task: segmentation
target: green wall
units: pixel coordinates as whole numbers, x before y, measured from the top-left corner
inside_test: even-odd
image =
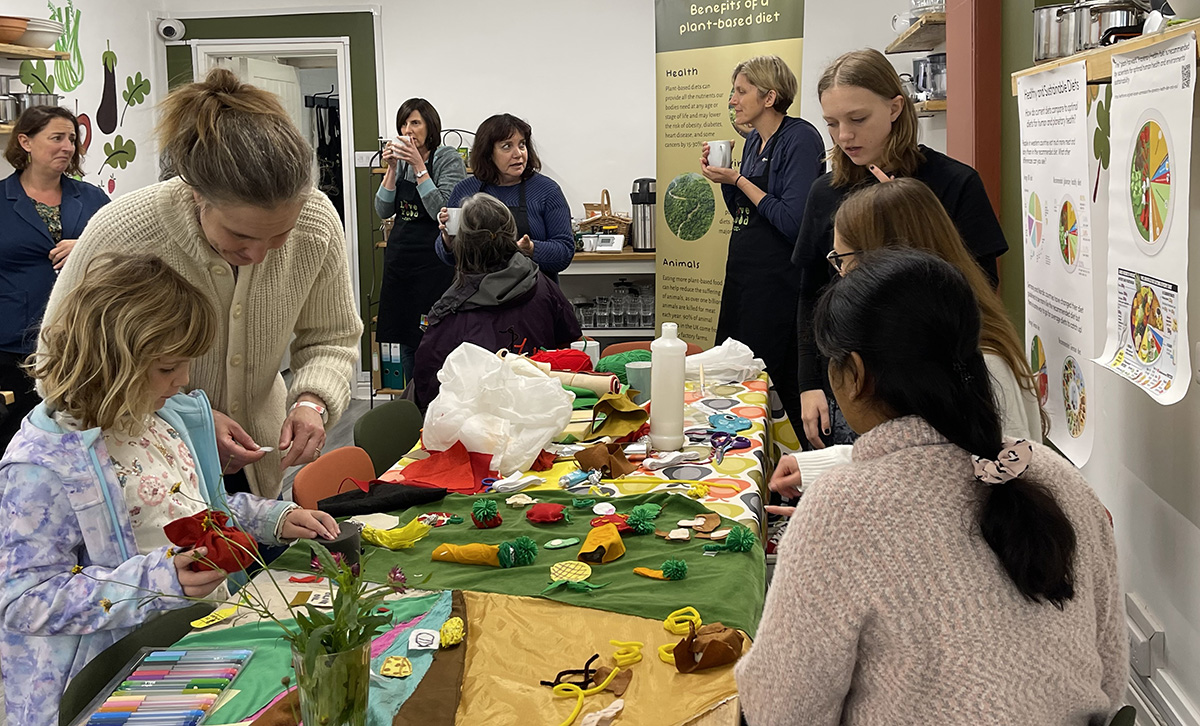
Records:
[[[1011,94],[1011,73],[1031,66],[1034,52],[1033,29],[1033,9],[1035,5],[1049,4],[1049,0],[1002,0],[1002,70],[1001,191],[1001,223],[1011,250],[1002,258],[1002,294],[1007,310],[1023,339],[1024,333],[1024,303],[1023,232],[1021,216],[1020,133],[1017,98]]]
[[[322,37],[350,37],[350,73],[353,92],[354,138],[356,151],[377,151],[378,127],[378,96],[373,15],[365,12],[222,18],[187,18],[185,40],[216,39]],[[376,183],[368,168],[354,168],[354,181],[356,188],[360,289],[358,293],[363,311],[368,311],[368,292],[379,288],[382,271],[382,255],[374,247],[377,224],[372,204]],[[166,46],[168,81],[171,89],[193,79],[191,48],[186,46]],[[370,362],[368,314],[364,313],[364,330],[362,368],[369,371]],[[353,166],[354,159],[344,159],[343,163]]]

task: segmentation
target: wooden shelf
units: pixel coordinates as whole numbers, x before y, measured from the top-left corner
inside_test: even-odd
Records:
[[[390,388],[380,388],[375,390],[375,395],[387,395],[396,396],[403,395],[404,391]]]
[[[1133,52],[1176,37],[1200,30],[1200,19],[1172,26],[1158,34],[1121,41],[1113,45],[1097,48],[1045,63],[1013,73],[1011,79],[1011,90],[1013,97],[1018,94],[1017,79],[1047,70],[1082,61],[1086,63],[1086,78],[1088,83],[1103,83],[1111,81],[1111,63],[1113,55]]]
[[[385,241],[380,241],[375,243],[375,248],[379,249],[388,247],[387,246],[387,242]]]
[[[656,256],[656,252],[642,252],[625,251],[617,253],[598,253],[576,252],[571,262],[629,261],[642,260],[653,261]]]
[[[15,124],[0,124],[0,136],[9,135],[13,132],[15,128]]]
[[[0,43],[0,57],[13,60],[70,60],[70,54],[49,49],[40,49],[4,43]]]
[[[947,100],[930,100],[915,104],[915,106],[918,116],[928,117],[938,113],[943,113],[947,111]]]
[[[626,337],[634,338],[641,337],[648,337],[653,338],[656,332],[654,328],[586,328],[581,331],[584,336],[595,338],[603,338]]]
[[[918,18],[886,48],[885,53],[890,54],[930,51],[946,42],[946,12],[923,14]]]

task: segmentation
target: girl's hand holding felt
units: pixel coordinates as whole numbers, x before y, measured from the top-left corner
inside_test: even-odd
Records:
[[[189,597],[198,598],[205,597],[214,592],[217,588],[226,578],[226,573],[221,570],[206,570],[194,571],[190,569],[192,564],[203,560],[208,554],[207,548],[201,547],[194,550],[178,553],[172,559],[176,571],[176,575],[184,594]]]

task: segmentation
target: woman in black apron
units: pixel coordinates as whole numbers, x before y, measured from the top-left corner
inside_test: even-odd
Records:
[[[796,78],[786,64],[776,56],[761,56],[739,64],[733,74],[734,91],[730,102],[735,111],[735,123],[754,127],[746,139],[740,170],[710,166],[709,145],[705,143],[700,170],[709,180],[720,183],[733,222],[716,337],[717,344],[731,337],[748,345],[764,361],[787,416],[797,421],[801,413],[797,375],[797,349],[793,329],[801,276],[790,260],[809,186],[821,172],[824,148],[818,131],[804,120],[783,115],[796,95]]]
[[[376,198],[376,208],[381,217],[395,217],[387,243],[375,338],[381,343],[399,343],[405,378],[411,378],[415,351],[420,342],[422,318],[449,287],[453,277],[453,269],[446,267],[437,256],[432,242],[438,230],[437,211],[444,206],[451,191],[466,175],[465,166],[456,149],[441,145],[441,123],[436,111],[425,99],[410,99],[401,106],[397,114],[397,130],[401,138],[389,141],[382,154],[389,168]]]

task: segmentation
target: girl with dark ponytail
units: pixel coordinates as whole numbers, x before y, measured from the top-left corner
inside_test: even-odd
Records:
[[[785,535],[757,641],[737,669],[740,697],[749,723],[900,723],[919,713],[934,723],[977,723],[979,714],[996,723],[1104,724],[1120,704],[1126,677],[1127,653],[1113,535],[1105,510],[1076,469],[1049,449],[1031,441],[1004,439],[980,342],[980,312],[969,283],[951,264],[916,250],[882,250],[861,255],[855,268],[823,295],[815,311],[815,340],[829,362],[831,388],[850,426],[863,437],[854,445],[853,463],[835,469],[810,484]],[[771,681],[780,671],[797,674],[783,689]]]

